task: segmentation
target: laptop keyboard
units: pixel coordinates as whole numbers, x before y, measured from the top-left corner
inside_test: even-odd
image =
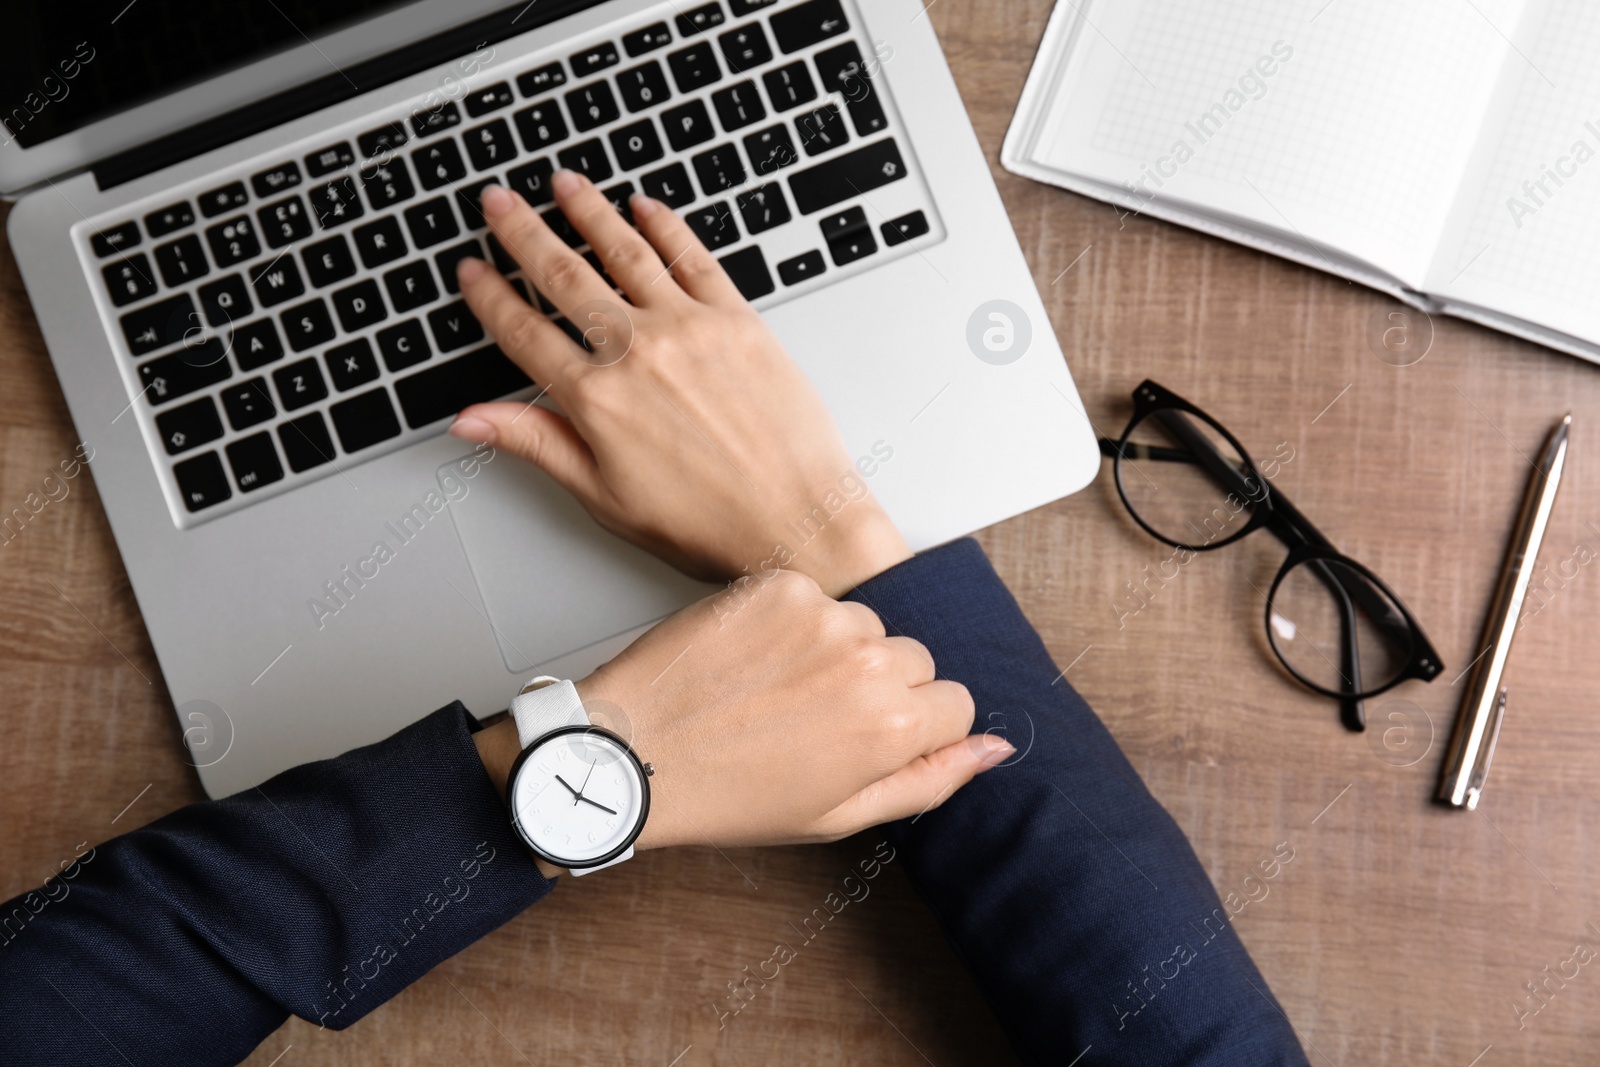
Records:
[[[554,205],[549,180],[558,166],[585,173],[622,209],[638,189],[680,211],[748,298],[763,309],[907,253],[943,232],[877,72],[879,60],[847,0],[719,0],[688,10],[678,3],[631,29],[483,70],[449,98],[371,118],[287,158],[260,159],[171,192],[172,201],[81,225],[80,252],[104,290],[109,331],[177,524],[191,526],[438,433],[461,407],[527,390],[532,383],[486,337],[457,291],[454,267],[465,255],[492,259],[525,297],[555,315],[486,228],[476,197],[492,181],[514,188],[599,269],[599,261]],[[580,332],[556,317],[576,342]]]

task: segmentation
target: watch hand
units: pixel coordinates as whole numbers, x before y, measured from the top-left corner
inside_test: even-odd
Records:
[[[576,797],[580,795],[580,791],[575,789],[558,774],[555,779],[560,782]]]
[[[586,803],[588,803],[604,811],[613,815],[617,815],[616,811],[594,801],[586,797],[579,797]]]
[[[574,807],[576,806],[579,800],[583,799],[582,794],[583,790],[586,789],[588,781],[592,775],[597,761],[591,763],[590,769],[586,776],[582,785],[575,793]]]

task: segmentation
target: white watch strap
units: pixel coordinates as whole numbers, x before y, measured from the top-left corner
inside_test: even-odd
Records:
[[[531,680],[511,703],[510,712],[517,725],[520,747],[524,749],[548,733],[566,726],[577,725],[588,725],[590,721],[573,683],[548,676],[541,676]]]

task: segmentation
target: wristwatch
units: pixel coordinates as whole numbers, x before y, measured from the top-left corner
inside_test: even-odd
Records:
[[[529,681],[512,702],[510,710],[516,724],[522,750],[510,773],[507,792],[513,826],[533,853],[547,862],[579,876],[631,859],[634,843],[645,825],[650,805],[649,777],[654,773],[621,737],[593,724],[572,682],[542,675]]]

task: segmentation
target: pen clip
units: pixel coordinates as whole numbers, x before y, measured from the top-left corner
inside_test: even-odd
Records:
[[[1485,733],[1484,741],[1477,759],[1466,795],[1466,807],[1470,810],[1475,810],[1483,789],[1496,746],[1507,703],[1508,690],[1502,687],[1494,704]]]

